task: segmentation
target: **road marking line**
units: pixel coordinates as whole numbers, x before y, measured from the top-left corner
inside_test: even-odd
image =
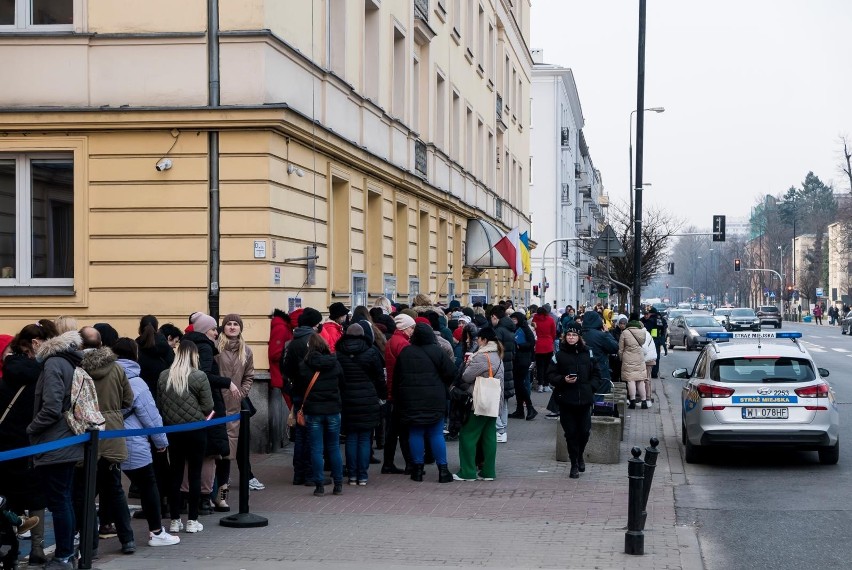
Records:
[[[843,353],[848,353],[849,351],[849,350],[842,348],[833,348],[832,350]]]

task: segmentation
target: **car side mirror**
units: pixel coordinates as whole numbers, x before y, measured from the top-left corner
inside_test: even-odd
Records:
[[[679,368],[674,370],[673,369],[672,375],[674,378],[685,379],[689,379],[689,373],[688,369],[684,368]]]
[[[829,376],[830,374],[829,370],[824,368],[819,367],[818,370],[820,377],[824,378]]]

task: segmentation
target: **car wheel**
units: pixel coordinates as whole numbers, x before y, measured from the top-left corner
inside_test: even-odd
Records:
[[[839,439],[838,442],[833,446],[822,447],[818,449],[819,460],[822,465],[834,465],[838,463],[839,459]]]
[[[686,352],[691,351],[691,348],[689,343],[688,338],[684,337],[683,343],[683,347]]]
[[[687,445],[687,432],[686,427],[685,420],[682,416],[682,434],[681,441],[683,445]]]
[[[701,462],[702,455],[703,450],[698,446],[692,444],[687,437],[684,444],[684,459],[687,463],[692,464],[696,464]]]
[[[781,329],[782,327],[782,323],[780,322],[778,322],[775,327],[777,329]]]

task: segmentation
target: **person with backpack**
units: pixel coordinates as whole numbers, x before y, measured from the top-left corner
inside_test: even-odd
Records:
[[[526,315],[522,312],[515,312],[510,317],[516,326],[515,335],[516,353],[513,365],[514,375],[514,382],[516,397],[516,411],[510,414],[508,418],[532,420],[538,415],[531,400],[530,387],[530,367],[536,342],[535,335],[528,325]],[[526,404],[526,414],[523,412]]]
[[[34,399],[34,416],[27,429],[31,445],[52,442],[75,435],[65,418],[64,412],[71,408],[71,388],[75,370],[82,360],[82,339],[76,329],[59,335],[52,326],[42,325],[46,330],[47,339],[33,338],[31,344],[37,361],[44,363],[36,385]],[[74,538],[76,523],[72,500],[74,466],[83,459],[83,444],[78,444],[34,455],[32,459],[43,482],[47,508],[51,511],[56,545],[51,568],[72,570],[75,566],[74,559],[75,553]]]

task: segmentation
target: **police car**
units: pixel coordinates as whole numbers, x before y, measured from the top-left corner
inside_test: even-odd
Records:
[[[686,380],[682,392],[682,438],[687,463],[699,462],[706,447],[767,445],[817,451],[822,464],[837,464],[839,457],[839,413],[834,391],[824,378],[829,376],[829,370],[816,367],[811,356],[798,341],[802,333],[792,332],[711,332],[706,335],[711,342],[701,352],[691,372],[687,368],[676,369],[671,375]],[[723,339],[748,341],[716,344]]]

